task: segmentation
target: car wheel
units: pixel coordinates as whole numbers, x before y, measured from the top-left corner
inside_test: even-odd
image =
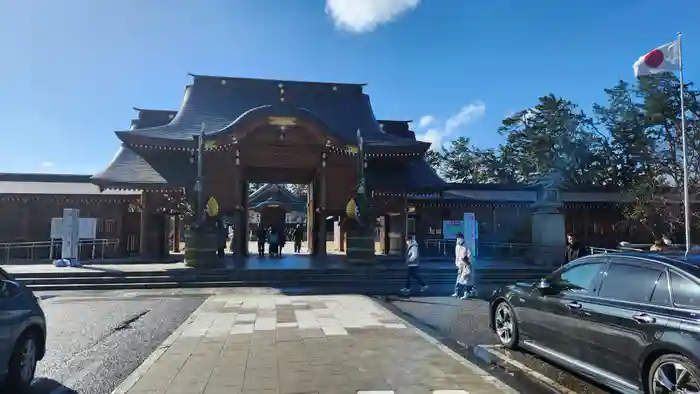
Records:
[[[22,335],[17,342],[13,351],[8,368],[8,373],[6,379],[6,385],[15,392],[21,392],[28,391],[34,378],[39,353],[38,340],[32,333],[28,332]]]
[[[660,357],[654,361],[649,370],[647,386],[649,394],[693,393],[700,392],[700,369],[688,358],[679,354],[667,354]]]
[[[510,304],[504,301],[497,305],[494,311],[493,321],[496,333],[501,344],[506,347],[512,349],[518,346],[518,326],[516,317]]]

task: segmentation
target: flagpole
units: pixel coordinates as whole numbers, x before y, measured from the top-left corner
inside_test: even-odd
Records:
[[[683,173],[684,183],[683,188],[684,198],[685,230],[685,235],[686,257],[689,253],[691,248],[690,235],[690,219],[691,217],[690,212],[691,206],[689,197],[688,182],[687,147],[686,128],[685,121],[684,88],[683,67],[681,39],[681,33],[679,32],[677,37],[679,48],[679,65],[680,71],[679,75],[680,85],[680,96],[681,118],[682,145],[683,157]]]

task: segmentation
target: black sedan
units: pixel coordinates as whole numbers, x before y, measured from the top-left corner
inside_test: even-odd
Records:
[[[494,292],[490,305],[490,325],[501,343],[508,348],[521,347],[623,393],[672,394],[700,393],[700,256],[689,257],[644,253],[624,253],[620,252],[582,257],[562,267],[537,283],[520,283],[502,288]]]

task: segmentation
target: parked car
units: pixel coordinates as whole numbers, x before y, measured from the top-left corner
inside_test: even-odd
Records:
[[[490,305],[490,325],[503,346],[510,348],[521,347],[623,393],[663,394],[668,393],[700,393],[700,265],[700,258],[635,252],[621,252],[586,256],[572,261],[536,283],[520,283],[495,290]]]
[[[0,381],[10,393],[20,393],[28,390],[33,380],[36,369],[37,362],[44,357],[46,340],[46,327],[45,316],[38,299],[34,295],[27,287],[15,281],[4,270],[0,269]]]

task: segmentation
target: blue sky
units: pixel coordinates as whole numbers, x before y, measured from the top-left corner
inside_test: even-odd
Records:
[[[632,63],[646,52],[675,38],[676,31],[683,31],[686,79],[700,78],[700,2],[695,0],[589,0],[584,2],[545,0],[328,0],[245,0],[125,0],[117,1],[81,0],[9,0],[0,2],[0,46],[4,54],[0,63],[0,115],[3,125],[0,135],[0,172],[96,173],[111,160],[119,145],[112,131],[128,128],[134,106],[149,108],[178,108],[189,73],[266,78],[368,83],[366,90],[371,96],[378,119],[435,120],[417,132],[447,141],[459,135],[469,136],[479,147],[492,147],[500,142],[496,130],[505,115],[534,105],[538,96],[552,92],[580,103],[585,108],[603,98],[602,89],[621,79],[632,80]]]

